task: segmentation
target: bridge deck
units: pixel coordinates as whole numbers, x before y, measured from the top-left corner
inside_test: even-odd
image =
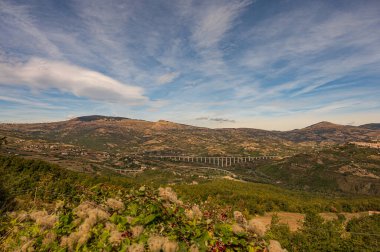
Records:
[[[191,162],[196,163],[205,163],[223,167],[226,166],[230,166],[234,164],[250,162],[257,160],[267,160],[276,158],[278,156],[227,156],[223,157],[207,156],[176,156],[162,155],[158,155],[156,156],[148,156],[152,158],[165,159],[167,159],[177,161]]]

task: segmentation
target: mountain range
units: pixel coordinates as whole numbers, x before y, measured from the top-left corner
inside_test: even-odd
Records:
[[[162,120],[155,122],[118,117],[93,115],[74,118],[66,121],[46,123],[18,124],[0,124],[0,135],[7,136],[8,143],[2,151],[28,157],[41,159],[58,164],[69,169],[90,172],[105,172],[107,168],[134,167],[136,163],[145,163],[150,161],[145,157],[152,154],[169,155],[225,156],[244,156],[277,155],[280,159],[269,162],[249,164],[238,167],[233,171],[242,179],[282,185],[292,188],[304,190],[341,192],[380,195],[380,160],[377,148],[361,148],[370,144],[380,146],[376,141],[380,135],[379,124],[369,124],[358,126],[339,125],[328,122],[321,122],[304,128],[287,131],[271,131],[248,128],[228,128],[212,129],[181,124]],[[166,168],[176,166],[169,163],[151,163],[150,165]]]
[[[118,117],[92,115],[79,117],[65,121],[46,123],[16,124],[0,124],[0,134],[28,139],[40,139],[52,142],[57,142],[77,145],[96,150],[117,151],[136,153],[159,151],[165,153],[200,154],[220,155],[224,154],[237,155],[251,155],[256,153],[267,154],[273,153],[282,155],[296,150],[300,147],[351,142],[371,142],[380,137],[380,124],[367,124],[359,126],[351,126],[334,124],[329,122],[321,122],[304,128],[287,131],[271,131],[249,128],[224,128],[212,129],[181,124],[162,120],[155,122]]]

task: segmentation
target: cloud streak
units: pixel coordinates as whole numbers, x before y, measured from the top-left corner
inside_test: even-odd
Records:
[[[34,90],[40,90],[57,89],[63,92],[68,92],[80,97],[84,97],[100,101],[111,102],[124,102],[132,104],[147,101],[147,99],[143,94],[143,90],[135,86],[124,84],[116,80],[98,72],[73,65],[64,62],[54,61],[36,58],[32,58],[28,62],[16,64],[0,64],[0,83],[3,85],[17,85],[26,86]]]
[[[203,121],[212,121],[222,123],[233,123],[237,122],[234,120],[223,118],[217,118],[203,117],[199,117],[194,120]]]
[[[175,79],[180,75],[178,72],[171,72],[160,76],[157,80],[159,84],[166,84],[171,82]]]
[[[29,105],[42,110],[46,102],[46,109],[57,107],[57,113],[64,118],[69,114],[107,114],[153,120],[164,119],[197,125],[221,127],[255,126],[260,119],[270,126],[271,119],[280,128],[291,124],[284,121],[294,117],[310,119],[310,114],[325,121],[340,114],[342,122],[353,121],[349,117],[358,117],[364,124],[364,113],[369,121],[380,120],[373,111],[379,112],[380,103],[379,99],[380,35],[377,31],[380,26],[380,5],[375,1],[369,0],[364,2],[337,0],[333,2],[304,0],[280,1],[219,0],[140,1],[128,0],[76,0],[60,1],[46,0],[43,5],[38,1],[21,1],[0,0],[0,87],[3,93],[9,93],[10,98],[1,100],[3,113],[8,117],[18,109],[22,111]],[[29,115],[35,117],[42,113],[38,111]],[[207,119],[195,120],[203,115],[208,115]],[[45,116],[52,116],[50,109]],[[59,109],[61,104],[67,108]]]

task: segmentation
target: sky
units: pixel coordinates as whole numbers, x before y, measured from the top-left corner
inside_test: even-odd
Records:
[[[78,116],[98,114],[156,121],[161,119],[187,124],[214,128],[227,127],[243,127],[282,130],[301,128],[320,121],[328,121],[341,124],[354,125],[380,121],[380,1],[360,0],[309,1],[305,0],[259,0],[253,1],[213,0],[153,0],[149,1],[73,0],[62,1],[50,0],[0,0],[0,122],[43,122],[69,119]]]

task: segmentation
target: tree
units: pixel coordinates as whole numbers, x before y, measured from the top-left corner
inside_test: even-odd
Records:
[[[1,146],[7,144],[7,137],[5,136],[1,137],[0,138],[0,149],[1,147]]]

